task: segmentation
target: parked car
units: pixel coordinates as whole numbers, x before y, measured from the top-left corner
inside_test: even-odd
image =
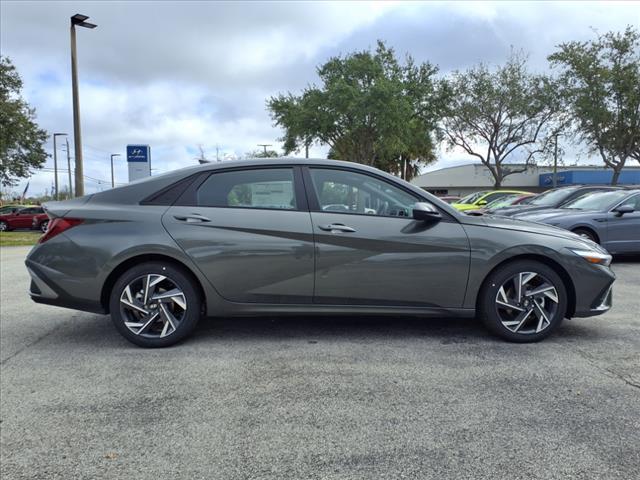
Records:
[[[208,316],[308,314],[458,316],[478,316],[490,331],[510,341],[529,342],[544,339],[566,318],[598,315],[611,308],[611,288],[615,278],[609,267],[611,256],[599,245],[559,228],[501,217],[465,215],[418,187],[376,169],[350,162],[301,159],[263,159],[201,165],[149,178],[136,183],[68,201],[47,203],[50,226],[25,261],[31,278],[30,295],[35,302],[110,314],[116,329],[128,340],[145,348],[171,345],[190,334],[203,313]],[[351,205],[350,212],[328,212],[322,207],[335,204]]]
[[[541,222],[564,228],[601,245],[613,254],[628,253],[640,253],[640,189],[634,190],[617,190],[593,193],[575,200],[567,204],[562,208],[516,215],[513,217],[525,220]]]
[[[43,208],[38,206],[32,206],[19,209],[7,214],[0,215],[0,231],[9,231],[20,228],[32,229],[32,225],[33,217],[44,212]]]
[[[538,195],[531,193],[527,194],[511,194],[492,201],[482,208],[464,211],[467,215],[477,215],[490,214],[499,209],[515,205],[521,205],[528,204]]]
[[[524,195],[530,192],[511,190],[497,190],[495,191],[484,191],[478,192],[468,195],[457,202],[452,204],[453,207],[460,211],[475,210],[484,207],[489,203],[496,200],[512,194]]]
[[[47,214],[46,213],[42,213],[33,217],[32,222],[32,229],[42,230],[43,234],[47,230],[49,222],[49,218]]]
[[[560,208],[565,204],[585,195],[596,192],[621,189],[620,187],[602,186],[568,186],[549,190],[540,194],[528,204],[522,205],[523,204],[493,210],[492,214],[504,216],[512,216],[520,213],[529,212],[533,212],[542,210]]]

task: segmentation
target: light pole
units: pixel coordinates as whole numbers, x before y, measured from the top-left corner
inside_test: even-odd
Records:
[[[119,154],[111,154],[111,178],[112,188],[116,187],[115,186],[114,175],[114,165],[113,161],[114,157],[122,156]]]
[[[69,192],[70,198],[73,198],[73,189],[72,178],[71,161],[68,137],[64,140],[66,140],[66,148],[67,158],[68,170],[68,174]]]
[[[54,162],[54,179],[55,191],[54,200],[59,200],[59,188],[58,177],[57,154],[57,145],[56,140],[58,136],[66,136],[66,133],[53,133],[53,146],[54,150],[53,154]]]
[[[75,172],[75,191],[77,196],[84,196],[84,191],[83,160],[82,151],[79,98],[78,85],[77,57],[75,25],[91,29],[95,28],[97,25],[87,22],[88,16],[79,14],[75,14],[71,19],[70,33],[71,45],[72,90],[73,105],[74,138],[75,160],[76,165]]]

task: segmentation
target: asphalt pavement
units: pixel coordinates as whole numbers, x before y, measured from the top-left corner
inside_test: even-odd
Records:
[[[553,336],[540,344],[513,345],[490,337],[475,320],[396,318],[284,318],[216,319],[201,322],[193,338],[174,348],[148,351],[128,344],[114,329],[108,317],[33,304],[26,293],[29,280],[23,263],[28,247],[0,248],[0,477],[10,479],[325,479],[635,479],[640,471],[640,258],[615,263],[614,310],[600,317],[565,321]]]

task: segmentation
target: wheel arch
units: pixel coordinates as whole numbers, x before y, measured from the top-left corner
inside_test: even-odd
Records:
[[[596,240],[598,244],[601,244],[602,239],[601,238],[597,231],[591,225],[585,224],[579,224],[572,226],[570,229],[571,232],[575,233],[576,230],[585,230],[592,234]]]
[[[123,261],[112,270],[107,277],[104,283],[101,291],[100,302],[106,313],[109,313],[109,299],[113,287],[115,283],[122,274],[131,268],[143,263],[156,261],[169,263],[181,269],[193,280],[201,295],[203,308],[206,309],[207,301],[207,297],[205,291],[201,282],[197,275],[184,263],[170,256],[152,253],[153,254],[142,254],[131,257]]]
[[[488,278],[498,269],[506,265],[516,261],[529,260],[539,262],[547,266],[555,271],[561,279],[567,291],[568,297],[566,318],[570,318],[575,314],[576,304],[576,293],[574,284],[568,272],[556,261],[546,256],[533,253],[524,253],[506,259],[495,265],[484,277],[482,283],[481,291],[484,289]],[[480,293],[476,300],[476,311],[479,311]]]

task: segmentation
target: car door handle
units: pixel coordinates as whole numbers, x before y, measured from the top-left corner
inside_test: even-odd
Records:
[[[177,220],[182,221],[189,223],[195,223],[208,222],[212,221],[208,218],[202,215],[195,213],[191,214],[185,215],[176,215],[173,217]]]
[[[322,226],[319,226],[320,229],[326,231],[335,232],[333,233],[338,232],[351,233],[357,231],[351,227],[338,223],[333,223],[335,224],[330,224]]]

